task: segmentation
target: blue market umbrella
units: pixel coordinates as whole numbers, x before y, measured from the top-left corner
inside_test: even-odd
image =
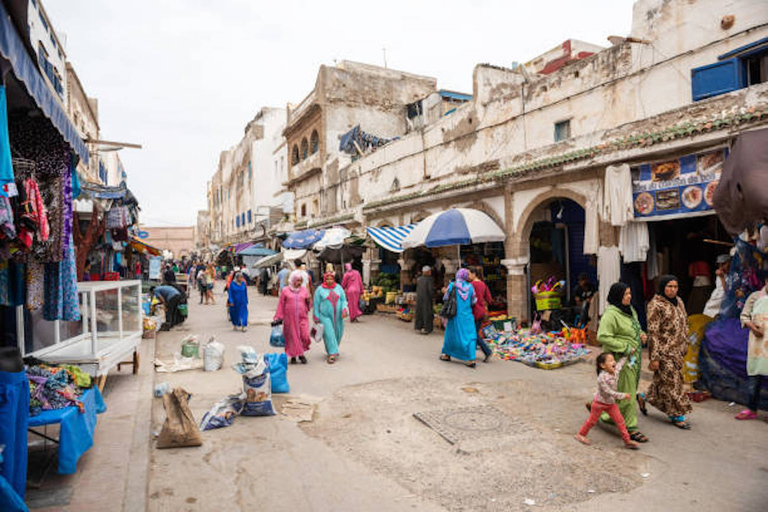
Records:
[[[324,230],[314,230],[311,229],[292,233],[283,241],[282,246],[287,249],[309,249],[324,236],[325,232]]]
[[[506,237],[503,231],[490,216],[478,210],[462,208],[453,208],[447,211],[431,215],[419,223],[402,241],[402,247],[406,249],[419,246],[436,247],[503,241]]]

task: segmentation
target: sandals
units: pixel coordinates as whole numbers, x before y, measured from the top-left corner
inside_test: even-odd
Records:
[[[586,401],[585,406],[587,410],[587,411],[591,413],[592,402],[587,402]]]
[[[445,354],[441,354],[440,359],[442,361],[451,361],[451,357]]]
[[[630,440],[629,442],[625,442],[624,445],[625,448],[633,450],[637,450],[639,449],[639,445],[637,442]]]
[[[576,440],[585,445],[591,445],[591,441],[585,436],[581,435],[577,433],[573,436],[575,440]]]
[[[466,364],[464,365],[470,368],[476,368],[476,361],[472,361],[470,362],[463,363]]]
[[[302,355],[298,357],[298,358],[302,365],[303,364],[307,364],[307,360],[305,356],[303,355]]]
[[[649,439],[639,431],[635,431],[630,433],[630,439],[633,441],[640,443],[644,443],[649,441]]]
[[[644,393],[637,393],[636,398],[639,408],[641,412],[644,416],[648,416],[648,412],[646,403],[646,399]]]
[[[750,420],[757,419],[758,417],[756,412],[749,409],[745,409],[739,413],[735,416],[735,419],[740,420]]]
[[[333,354],[335,355],[329,355],[327,358],[327,363],[329,364],[333,364],[335,363],[337,359],[337,355]]]
[[[672,424],[678,428],[686,430],[690,430],[691,428],[690,424],[686,422],[685,417],[686,416],[679,416],[677,417],[670,417]]]
[[[297,364],[297,360],[296,357],[291,357],[290,360],[290,364]]]

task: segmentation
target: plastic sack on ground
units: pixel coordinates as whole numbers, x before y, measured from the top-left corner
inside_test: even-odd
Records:
[[[322,323],[316,322],[312,328],[310,333],[312,340],[316,343],[324,343],[323,335],[324,333],[324,328]]]
[[[204,365],[204,370],[209,372],[219,370],[223,365],[224,360],[225,346],[221,343],[217,342],[214,337],[211,337],[208,343],[203,347]]]
[[[286,353],[268,353],[264,355],[264,357],[267,363],[270,375],[271,383],[271,391],[274,393],[290,393],[290,387],[287,378],[288,361]]]
[[[199,427],[201,431],[227,427],[233,423],[236,416],[240,414],[243,408],[243,401],[240,394],[233,394],[221,400],[210,409],[204,416]]]
[[[175,388],[172,392],[163,396],[163,404],[167,416],[157,440],[157,448],[170,448],[198,446],[202,445],[202,440],[195,421],[188,404],[189,399],[191,395],[182,388]]]
[[[241,398],[245,401],[241,414],[245,416],[268,416],[276,414],[271,399],[271,381],[269,369],[263,355],[256,353],[253,347],[239,346],[244,361],[235,365],[232,368],[243,376],[243,394]]]
[[[182,357],[199,358],[199,346],[198,339],[196,335],[189,335],[184,337],[181,341],[182,345],[181,350]]]
[[[277,348],[281,348],[285,347],[285,340],[283,332],[283,327],[281,323],[272,327],[270,335],[269,344],[273,347]]]

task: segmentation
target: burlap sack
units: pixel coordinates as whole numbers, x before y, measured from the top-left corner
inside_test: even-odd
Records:
[[[172,392],[163,395],[163,404],[167,416],[157,440],[157,448],[167,448],[199,446],[203,443],[195,420],[188,405],[188,400],[191,395],[182,388],[174,388]]]

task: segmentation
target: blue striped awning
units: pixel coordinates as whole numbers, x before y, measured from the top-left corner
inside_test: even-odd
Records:
[[[369,235],[380,246],[392,252],[398,253],[402,253],[404,250],[401,244],[402,240],[413,230],[416,224],[410,224],[405,226],[387,227],[376,228],[372,227],[366,228]]]

